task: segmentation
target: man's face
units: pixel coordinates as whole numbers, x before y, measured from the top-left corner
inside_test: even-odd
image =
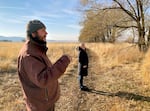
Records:
[[[35,34],[34,32],[32,36],[34,37],[38,37],[39,39],[39,40],[47,42],[46,41],[46,37],[48,33],[46,32],[46,28],[42,28],[38,30],[37,31]]]

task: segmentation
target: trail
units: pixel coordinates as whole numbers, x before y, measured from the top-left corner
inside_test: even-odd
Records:
[[[99,69],[98,73],[95,73],[94,68],[92,63],[91,62],[89,70],[89,74],[84,80],[85,85],[89,87],[90,91],[86,92],[87,91],[80,91],[78,83],[77,67],[78,66],[74,64],[72,67],[73,70],[70,71],[60,80],[62,93],[60,100],[58,101],[56,111],[150,111],[150,91],[145,88],[144,87],[139,76],[140,74],[140,63],[137,63],[125,64],[110,68],[104,67]]]
[[[123,64],[113,67],[107,67],[107,63],[104,67],[102,63],[98,69],[95,69],[95,66],[97,66],[97,62],[90,62],[89,67],[89,74],[88,76],[84,78],[84,83],[88,88],[89,86],[90,91],[82,91],[79,89],[77,69],[77,58],[75,58],[69,67],[69,68],[66,72],[59,80],[61,90],[61,94],[60,98],[56,104],[56,111],[150,111],[150,88],[146,85],[141,82],[140,73],[140,69],[141,63],[139,62],[133,63]],[[23,101],[21,89],[18,78],[17,73],[12,73],[8,74],[6,73],[0,75],[0,82],[1,86],[0,95],[0,110],[5,111],[18,111],[26,111],[25,105]],[[109,60],[105,60],[101,59],[101,62],[104,63]],[[90,59],[92,59],[96,57],[92,58],[90,55]]]

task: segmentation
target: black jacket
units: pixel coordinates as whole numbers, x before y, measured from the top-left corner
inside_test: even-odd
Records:
[[[79,47],[78,51],[79,49],[79,54],[78,59],[79,65],[78,69],[79,67],[79,75],[86,76],[88,75],[88,62],[89,64],[88,56],[86,50],[85,48],[85,50],[80,47]],[[82,67],[86,65],[87,67],[86,68]]]

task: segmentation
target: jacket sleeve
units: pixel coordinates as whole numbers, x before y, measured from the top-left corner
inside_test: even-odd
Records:
[[[79,53],[79,63],[82,64],[83,64],[84,60],[83,62],[83,55],[81,51]]]
[[[83,65],[87,65],[87,58],[83,52],[81,51],[79,54],[79,62],[83,67]]]
[[[51,81],[54,81],[60,77],[66,70],[66,69],[70,62],[69,58],[67,56],[63,56],[58,60],[57,60],[55,64],[54,64],[50,67],[46,66],[42,61],[40,61],[37,59],[31,56],[29,56],[25,58],[23,62],[24,66],[24,69],[27,75],[31,82],[32,82],[36,85],[42,88],[43,88],[47,87],[48,83],[49,85]]]

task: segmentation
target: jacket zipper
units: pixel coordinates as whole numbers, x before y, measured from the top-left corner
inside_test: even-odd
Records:
[[[48,90],[49,89],[45,88],[45,97],[46,101],[50,100],[48,98]]]

